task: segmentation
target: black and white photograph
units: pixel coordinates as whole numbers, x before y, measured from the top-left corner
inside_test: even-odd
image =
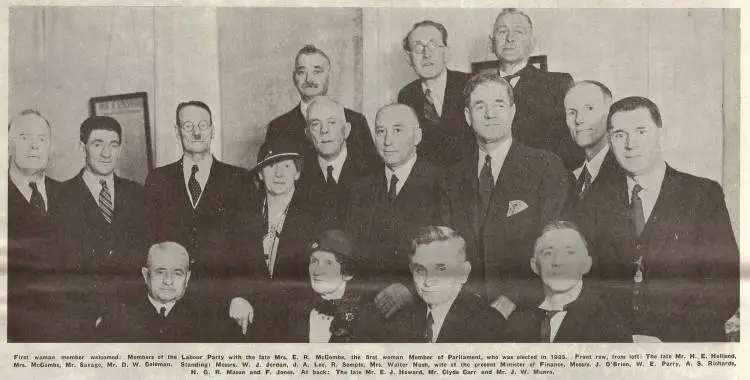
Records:
[[[613,8],[309,7],[291,7],[127,6],[11,6],[8,11],[7,343],[19,343],[422,343],[441,351],[456,343],[544,343],[651,344],[740,342],[740,10],[724,8]]]

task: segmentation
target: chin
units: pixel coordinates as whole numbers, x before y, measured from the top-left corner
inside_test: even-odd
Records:
[[[578,282],[578,280],[564,279],[551,279],[544,282],[546,287],[555,293],[564,293],[573,289]]]

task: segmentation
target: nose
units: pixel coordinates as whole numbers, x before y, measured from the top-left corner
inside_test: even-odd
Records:
[[[105,144],[101,152],[101,156],[107,158],[105,157],[110,157],[112,152],[112,148],[109,145]]]
[[[506,35],[506,41],[511,42],[512,42],[516,40],[516,36],[514,32],[513,31],[509,31]]]
[[[274,173],[275,177],[280,178],[283,176],[283,171],[281,166],[279,165],[278,165],[274,167]]]
[[[424,50],[422,54],[422,56],[425,58],[430,58],[433,52],[431,48],[425,46]]]
[[[437,281],[437,276],[428,274],[424,275],[423,283],[425,287],[433,287],[436,285]]]
[[[491,106],[487,106],[485,109],[485,117],[486,119],[490,119],[495,118],[497,114],[496,111],[495,107]]]
[[[322,274],[322,269],[319,263],[312,263],[310,267],[310,271],[311,275],[316,276]]]
[[[634,148],[637,147],[637,144],[631,136],[629,133],[625,139],[625,145],[626,149],[630,149],[629,150]]]
[[[41,141],[38,139],[32,139],[31,142],[30,148],[33,149],[39,149],[40,145],[41,145]]]
[[[577,113],[575,117],[575,124],[577,125],[581,125],[583,122],[583,120],[580,113]]]
[[[325,123],[321,123],[320,129],[319,130],[321,134],[326,134],[330,132],[330,127]]]
[[[170,273],[166,273],[163,279],[163,284],[168,285],[172,285],[173,281],[173,275]]]
[[[387,132],[386,130],[384,140],[384,144],[385,146],[389,146],[392,145],[392,139],[391,134],[388,130]]]

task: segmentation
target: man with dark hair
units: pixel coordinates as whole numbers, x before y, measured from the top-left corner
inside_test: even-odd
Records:
[[[302,152],[306,158],[316,157],[315,147],[307,137],[305,132],[308,107],[316,96],[327,96],[330,78],[331,64],[327,54],[313,45],[307,45],[298,51],[294,61],[293,82],[301,98],[300,103],[295,108],[271,121],[267,127],[265,142],[281,139],[290,139],[307,148]],[[364,166],[377,165],[378,158],[367,121],[362,114],[345,108],[344,113],[345,122],[350,125],[350,132],[346,140],[349,149],[359,154]]]
[[[9,155],[7,219],[8,277],[8,342],[33,341],[54,339],[55,333],[51,331],[52,324],[44,324],[30,318],[25,311],[37,309],[46,301],[46,297],[29,297],[29,285],[39,282],[38,272],[56,270],[60,262],[52,249],[53,242],[52,217],[59,202],[61,184],[45,174],[53,150],[50,124],[45,117],[35,110],[28,109],[11,118],[8,128],[8,151]]]
[[[512,85],[517,107],[516,114],[513,124],[513,136],[525,145],[533,148],[547,150],[559,156],[570,171],[581,165],[583,153],[572,140],[566,126],[563,99],[566,92],[573,84],[573,80],[569,73],[553,73],[540,70],[527,63],[536,45],[532,22],[528,15],[514,8],[505,8],[497,16],[490,39],[500,67],[497,73]]]
[[[395,342],[452,343],[506,342],[505,320],[500,314],[464,287],[473,268],[466,255],[466,242],[457,232],[448,227],[427,226],[419,229],[412,242],[412,251],[409,256],[409,266],[420,301],[398,312],[389,326]]]
[[[566,111],[566,121],[572,137],[578,146],[584,150],[585,158],[584,164],[573,171],[577,181],[575,191],[580,201],[595,185],[605,182],[609,176],[616,175],[619,169],[614,157],[609,148],[609,142],[606,125],[606,117],[612,102],[612,95],[610,90],[603,84],[597,81],[585,80],[576,83],[567,93],[564,100]]]
[[[597,263],[592,271],[611,287],[614,301],[631,321],[635,341],[726,341],[724,324],[739,307],[739,254],[721,187],[716,182],[677,171],[668,165],[663,158],[661,144],[663,129],[660,110],[651,100],[641,97],[628,97],[614,103],[610,108],[607,121],[611,149],[624,174],[597,190],[578,213],[578,221],[591,244]]]
[[[466,124],[463,114],[463,98],[462,91],[470,74],[447,69],[446,65],[450,55],[450,49],[448,45],[448,32],[442,24],[430,20],[426,20],[415,24],[403,40],[403,47],[406,58],[418,77],[399,91],[398,102],[410,106],[416,111],[422,131],[422,140],[418,148],[419,157],[442,166],[448,166],[469,155],[475,147],[472,129]]]
[[[240,259],[235,248],[240,247],[241,235],[239,219],[254,193],[255,189],[250,173],[246,170],[219,161],[211,154],[210,147],[214,132],[210,108],[204,102],[192,101],[179,104],[177,108],[175,131],[183,149],[183,156],[179,161],[154,169],[147,178],[145,187],[148,195],[150,213],[154,222],[154,232],[158,241],[174,241],[184,246],[191,252],[195,271],[200,276],[230,273],[236,266],[236,260]]]
[[[533,294],[525,294],[534,275],[528,265],[527,257],[542,226],[552,220],[558,219],[566,207],[571,186],[570,176],[557,156],[548,152],[526,147],[511,137],[511,126],[516,110],[512,88],[504,79],[493,73],[475,75],[468,81],[465,93],[466,98],[465,117],[474,130],[478,147],[472,155],[448,169],[440,194],[440,210],[442,222],[455,228],[467,241],[467,250],[473,270],[471,286],[507,318],[517,305],[534,299]]]

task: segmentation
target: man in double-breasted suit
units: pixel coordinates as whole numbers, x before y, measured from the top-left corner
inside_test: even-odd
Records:
[[[194,261],[192,270],[200,277],[211,274],[226,274],[232,270],[237,260],[242,260],[242,254],[231,247],[242,246],[238,220],[256,190],[249,171],[219,161],[210,153],[210,146],[214,133],[210,108],[204,103],[197,100],[178,104],[175,129],[183,150],[183,157],[178,161],[156,169],[149,174],[145,184],[157,241],[174,241],[186,247]]]
[[[544,224],[559,217],[566,206],[570,187],[570,173],[566,171],[559,158],[548,152],[527,147],[511,138],[511,124],[516,110],[511,86],[496,74],[478,74],[470,79],[467,86],[468,97],[466,101],[465,116],[475,132],[479,148],[471,156],[448,169],[440,194],[440,210],[442,223],[456,229],[467,241],[467,251],[474,270],[470,281],[475,289],[507,317],[518,303],[532,298],[524,292],[538,290],[537,286],[528,286],[535,279],[527,260],[538,232]]]
[[[266,133],[265,141],[269,142],[281,139],[290,140],[304,147],[302,154],[306,157],[315,157],[316,150],[313,143],[306,135],[305,131],[307,124],[307,109],[315,96],[327,96],[330,78],[331,64],[328,55],[322,50],[313,45],[306,45],[298,51],[294,62],[293,81],[301,99],[298,105],[286,113],[276,118],[269,123]],[[350,124],[350,133],[346,139],[349,149],[358,152],[364,160],[373,165],[377,164],[378,158],[367,121],[363,115],[349,109],[344,109],[344,121]]]
[[[383,168],[364,178],[353,185],[344,226],[361,246],[361,250],[368,250],[369,262],[362,274],[365,280],[370,282],[379,294],[375,302],[387,316],[412,298],[406,286],[410,283],[408,268],[408,255],[411,249],[410,242],[418,228],[433,224],[437,216],[437,198],[442,171],[436,166],[421,157],[416,151],[423,135],[415,112],[407,105],[395,103],[381,107],[376,116],[375,137],[376,145],[384,163]]]
[[[472,267],[471,263],[467,260],[465,240],[451,228],[443,226],[426,226],[419,229],[414,237],[409,265],[419,300],[411,305],[397,312],[392,321],[386,327],[392,337],[389,341],[398,342],[454,343],[499,342],[506,341],[506,322],[500,314],[464,287]]]
[[[466,123],[463,113],[464,103],[463,91],[470,74],[446,69],[446,64],[450,54],[448,43],[448,33],[443,24],[429,20],[425,20],[415,24],[403,40],[403,47],[406,58],[419,78],[409,83],[399,91],[398,102],[409,106],[416,112],[422,131],[422,140],[417,149],[419,157],[443,167],[456,163],[471,153],[475,147],[475,141],[472,130]]]
[[[677,171],[664,162],[661,150],[662,119],[659,109],[650,99],[639,97],[629,97],[613,103],[607,120],[610,142],[614,155],[625,174],[593,193],[591,198],[578,213],[577,218],[591,244],[596,263],[592,272],[610,286],[614,302],[631,321],[635,341],[725,341],[724,324],[739,307],[739,254],[721,187],[716,182]]]
[[[491,37],[492,46],[500,65],[499,74],[512,85],[516,104],[516,114],[513,123],[513,137],[529,147],[546,150],[558,155],[568,169],[572,170],[579,166],[583,160],[583,152],[573,141],[566,127],[563,99],[567,91],[573,84],[573,80],[569,73],[558,73],[542,71],[527,63],[536,43],[532,22],[529,16],[514,8],[507,8],[502,10],[496,19]]]

